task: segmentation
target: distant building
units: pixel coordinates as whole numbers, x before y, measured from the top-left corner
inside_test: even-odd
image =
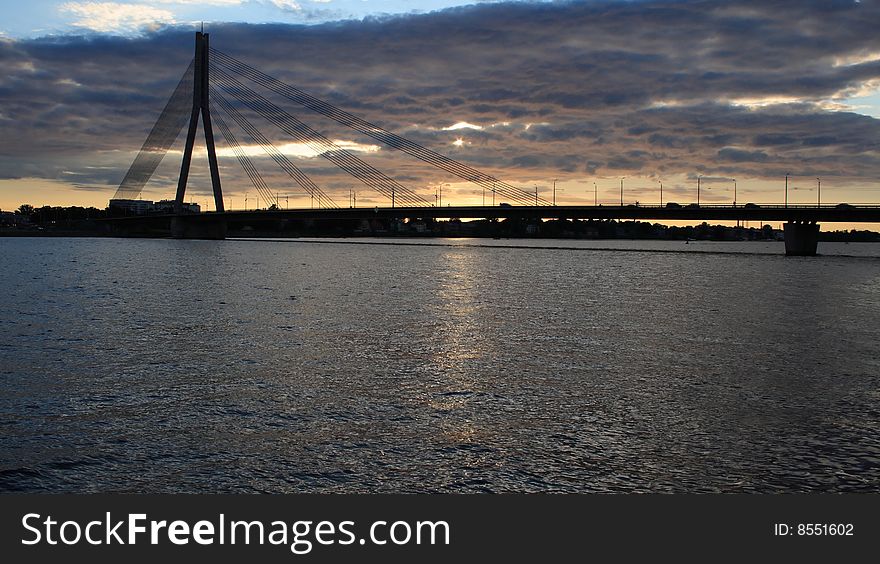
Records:
[[[148,201],[150,200],[111,199],[108,207],[113,211],[121,212],[127,215],[145,215],[155,213],[172,213],[174,210],[174,200],[162,200],[158,202]],[[200,213],[200,205],[193,203],[182,203],[182,211],[190,213]]]
[[[154,203],[154,209],[156,213],[173,213],[175,202],[174,200],[161,200]],[[185,202],[181,204],[183,213],[200,213],[200,205],[195,203],[187,203]]]
[[[144,215],[150,213],[154,210],[154,204],[152,201],[142,200],[120,199],[111,199],[109,202],[109,208],[114,211],[119,211],[129,215]]]
[[[10,212],[0,211],[0,227],[15,227],[23,223],[26,218],[17,214]]]

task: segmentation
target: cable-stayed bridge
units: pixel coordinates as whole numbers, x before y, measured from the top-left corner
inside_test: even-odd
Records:
[[[818,221],[880,222],[880,207],[710,206],[587,206],[555,206],[534,192],[519,187],[416,143],[311,95],[209,45],[209,34],[197,32],[194,56],[116,192],[113,201],[136,200],[185,126],[188,126],[172,215],[115,219],[117,231],[144,221],[168,221],[172,236],[184,238],[224,238],[228,220],[284,218],[527,218],[784,221],[787,254],[815,255],[819,230]],[[493,201],[505,202],[498,206],[437,206],[413,189],[392,178],[334,142],[264,95],[270,94],[343,125],[387,146],[491,193]],[[260,148],[317,207],[293,210],[225,211],[214,137],[214,123],[225,143],[229,147],[262,200],[270,203],[277,198],[230,126],[234,124],[252,143]],[[387,201],[387,207],[344,208],[281,151],[247,117],[249,111],[278,128],[286,136],[307,147]],[[201,214],[185,214],[184,201],[200,117],[202,121],[216,212]]]

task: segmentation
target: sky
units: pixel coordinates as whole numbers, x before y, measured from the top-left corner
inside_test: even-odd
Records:
[[[784,200],[784,178],[788,173],[790,204],[815,204],[820,196],[823,203],[880,203],[880,0],[724,1],[687,0],[511,2],[360,0],[172,0],[93,2],[34,0],[5,6],[0,35],[0,209],[14,209],[20,204],[106,206],[193,55],[193,32],[204,22],[214,47],[363,118],[514,184],[551,199],[555,180],[559,204],[617,203],[623,179],[625,203],[657,203],[662,182],[664,202],[695,202],[699,177],[702,203],[724,203],[737,202],[776,203]],[[272,98],[302,120],[431,201],[441,185],[445,204],[480,204],[482,190],[293,104]],[[253,115],[259,129],[341,205],[348,205],[349,189],[357,190],[359,205],[385,205],[383,198]],[[254,207],[255,190],[218,134],[221,174],[228,208]],[[246,148],[269,185],[289,205],[310,205],[304,193],[255,146]],[[144,191],[144,199],[173,198],[182,147],[182,134]],[[205,150],[199,141],[188,191],[188,198],[211,209]]]

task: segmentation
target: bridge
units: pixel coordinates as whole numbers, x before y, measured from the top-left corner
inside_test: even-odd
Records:
[[[816,255],[820,222],[880,222],[880,206],[696,205],[556,206],[537,195],[400,136],[307,93],[210,46],[208,33],[196,32],[195,54],[110,203],[136,200],[182,129],[188,124],[173,213],[136,217],[124,217],[111,220],[117,233],[138,233],[146,223],[179,238],[225,238],[228,223],[296,219],[427,219],[431,218],[564,219],[691,221],[783,221],[787,255]],[[437,206],[411,188],[390,177],[332,141],[259,92],[267,92],[345,126],[460,179],[474,184],[506,203],[496,206]],[[289,176],[293,184],[310,197],[316,208],[225,211],[213,129],[214,123],[263,201],[275,201],[274,193],[243,148],[229,124],[233,123]],[[388,200],[389,205],[369,207],[343,207],[271,143],[247,117],[248,113],[261,117]],[[202,121],[216,212],[188,214],[184,202],[199,119]]]

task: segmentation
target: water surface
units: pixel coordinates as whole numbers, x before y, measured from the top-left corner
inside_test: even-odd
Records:
[[[821,258],[785,258],[780,243],[690,243],[682,253],[683,242],[407,240],[411,245],[202,240],[0,239],[0,282],[5,298],[0,335],[0,490],[68,492],[631,492],[878,491],[880,472],[880,246],[820,243]]]

